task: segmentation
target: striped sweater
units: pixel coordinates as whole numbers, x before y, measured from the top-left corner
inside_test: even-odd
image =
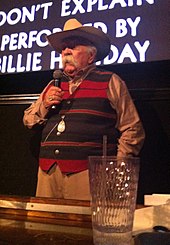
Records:
[[[116,155],[117,135],[115,128],[116,118],[116,113],[111,106],[107,96],[107,87],[112,73],[101,71],[96,69],[87,76],[86,78],[75,91],[71,96],[69,93],[69,82],[63,79],[61,83],[61,87],[64,92],[64,97],[62,102],[58,108],[50,114],[47,123],[44,128],[42,134],[42,139],[40,151],[40,167],[47,172],[54,163],[58,164],[62,172],[79,172],[88,168],[88,156],[95,155],[102,155],[102,143],[103,135],[107,135],[108,139],[108,144],[107,155]],[[65,131],[57,136],[57,127],[63,115],[65,116],[64,120],[65,124]]]

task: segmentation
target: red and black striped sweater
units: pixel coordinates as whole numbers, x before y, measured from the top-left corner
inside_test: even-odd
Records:
[[[71,96],[69,93],[69,86],[68,81],[63,78],[61,82],[61,89],[65,92],[63,100],[58,109],[49,114],[49,118],[43,130],[40,151],[40,167],[47,172],[54,163],[58,164],[63,173],[71,173],[83,171],[88,168],[88,156],[93,156],[102,155],[102,147],[103,135],[107,135],[108,139],[108,144],[107,155],[116,155],[117,135],[115,127],[117,115],[115,111],[111,106],[107,96],[107,89],[108,83],[112,74],[111,72],[107,72],[96,69],[89,74]],[[65,116],[64,120],[65,124],[65,131],[58,135],[57,132],[57,126],[63,115]]]

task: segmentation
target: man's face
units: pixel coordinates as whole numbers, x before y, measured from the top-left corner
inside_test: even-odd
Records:
[[[92,52],[89,51],[89,47],[87,46],[81,45],[77,45],[74,47],[70,46],[68,42],[67,47],[63,47],[62,54],[61,52],[64,72],[68,74],[69,76],[74,77],[77,73],[80,70],[93,62],[94,57],[94,53],[93,55]]]

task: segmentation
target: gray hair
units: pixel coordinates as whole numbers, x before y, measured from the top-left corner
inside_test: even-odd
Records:
[[[93,62],[97,61],[96,60],[97,50],[95,46],[87,46],[87,51],[88,53],[92,53],[95,54]]]

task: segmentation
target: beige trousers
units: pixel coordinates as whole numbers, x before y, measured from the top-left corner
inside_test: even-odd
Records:
[[[67,199],[87,200],[90,200],[89,179],[88,170],[82,171],[82,172],[69,175],[66,175],[61,172],[58,166],[54,165],[48,174],[41,170],[39,166],[38,173],[38,179],[37,183],[36,196],[39,197],[62,198]]]

